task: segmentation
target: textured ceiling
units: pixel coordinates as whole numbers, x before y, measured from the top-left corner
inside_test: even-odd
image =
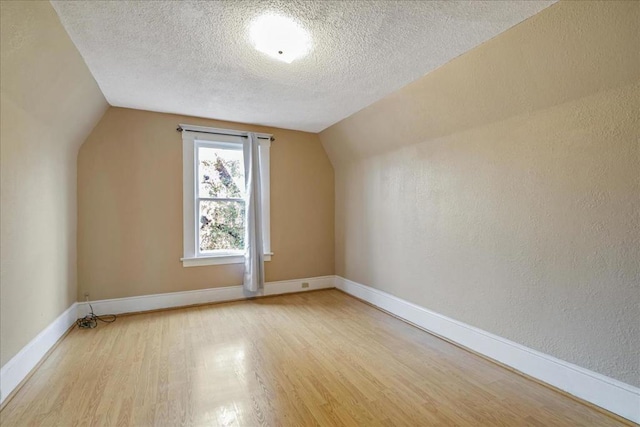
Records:
[[[555,1],[480,1],[460,2],[438,1],[253,1],[169,2],[123,1],[51,1],[61,20],[88,65],[109,103],[116,106],[259,124],[317,132],[350,115],[545,8]],[[283,63],[253,49],[248,40],[248,23],[264,12],[274,12],[294,18],[311,33],[313,48],[309,55],[290,64]]]

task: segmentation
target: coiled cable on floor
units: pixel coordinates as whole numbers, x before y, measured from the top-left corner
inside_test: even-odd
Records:
[[[90,303],[88,303],[91,312],[82,318],[77,319],[77,324],[79,328],[91,329],[96,327],[99,321],[106,323],[112,323],[116,320],[117,316],[113,314],[103,315],[101,316],[95,315],[92,307]]]

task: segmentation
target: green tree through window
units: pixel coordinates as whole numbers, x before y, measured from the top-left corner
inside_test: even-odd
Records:
[[[200,251],[231,250],[244,250],[245,218],[244,187],[244,173],[241,151],[204,147],[200,147],[198,171],[200,196],[199,207],[200,211],[199,238]]]

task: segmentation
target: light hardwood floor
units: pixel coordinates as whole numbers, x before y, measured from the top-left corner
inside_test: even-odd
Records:
[[[83,425],[125,426],[234,425],[242,426],[277,425],[370,425],[481,425],[530,426],[622,425],[611,417],[409,325],[336,290],[323,291],[127,316],[92,330],[72,330],[0,413],[1,426],[56,425],[64,426]]]

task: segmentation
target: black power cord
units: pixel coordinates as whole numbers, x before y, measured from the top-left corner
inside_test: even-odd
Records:
[[[95,315],[92,307],[90,303],[88,303],[91,311],[89,315],[88,313],[85,317],[77,319],[77,324],[79,328],[91,329],[96,327],[99,320],[100,321],[106,323],[113,323],[116,319],[116,315],[110,314],[101,316]]]

